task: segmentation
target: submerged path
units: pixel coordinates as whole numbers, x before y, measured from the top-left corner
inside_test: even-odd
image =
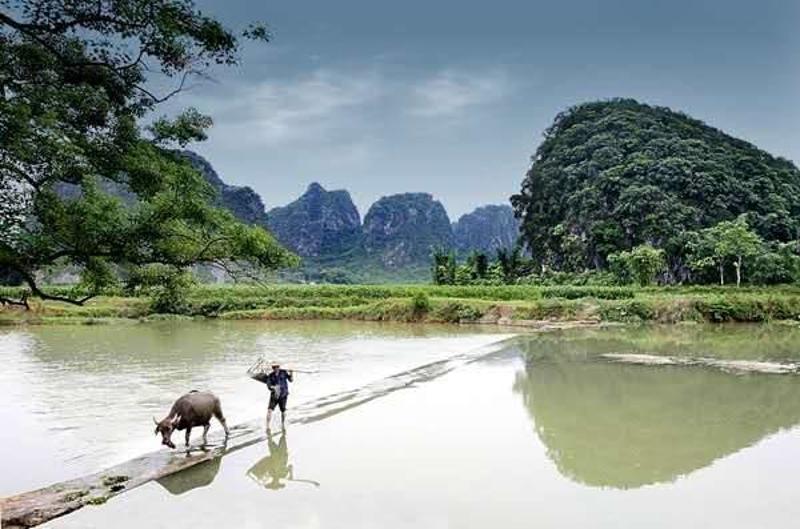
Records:
[[[687,357],[650,354],[616,353],[608,353],[600,355],[604,359],[616,362],[630,364],[653,366],[697,366],[714,368],[729,372],[740,373],[787,374],[800,374],[800,363],[787,363],[751,360],[733,360],[704,357]]]
[[[88,505],[100,505],[110,498],[147,483],[246,447],[264,440],[263,422],[259,420],[231,427],[230,436],[225,444],[220,434],[210,436],[211,442],[205,448],[195,447],[189,452],[182,450],[161,450],[149,453],[90,475],[54,484],[44,488],[0,499],[1,525],[4,529],[33,527]],[[429,363],[391,376],[355,389],[337,393],[304,403],[292,409],[289,423],[307,423],[323,419],[399,390],[437,378],[457,368],[503,349],[512,337],[442,360]]]

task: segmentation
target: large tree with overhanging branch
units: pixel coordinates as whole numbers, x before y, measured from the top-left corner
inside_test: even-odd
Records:
[[[239,223],[230,213],[213,206],[213,190],[175,149],[205,138],[212,119],[191,108],[171,119],[152,116],[158,105],[180,93],[192,78],[205,75],[211,67],[237,64],[242,38],[268,41],[268,34],[262,25],[252,25],[238,35],[196,9],[191,0],[0,0],[0,267],[22,279],[33,296],[80,304],[125,277],[141,277],[142,270],[152,266],[178,270],[205,263],[232,271],[235,265],[247,264],[248,270],[271,269],[292,264],[296,259],[261,228]],[[77,266],[81,271],[81,285],[73,293],[54,295],[41,288],[36,272],[52,264]]]

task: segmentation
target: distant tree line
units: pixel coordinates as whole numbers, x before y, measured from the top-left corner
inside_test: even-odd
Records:
[[[460,263],[455,250],[439,248],[434,250],[432,256],[432,280],[435,285],[492,285],[513,284],[530,274],[533,264],[531,260],[524,257],[521,244],[517,244],[511,249],[499,248],[495,255],[491,256],[484,252],[476,251],[470,252],[464,260]]]
[[[585,270],[581,272],[569,272],[544,269],[535,260],[524,255],[520,244],[510,250],[500,249],[492,259],[484,253],[473,252],[462,262],[458,262],[455,252],[439,249],[433,252],[432,277],[434,284],[451,285],[488,284],[492,285],[525,283],[530,284],[636,284],[642,286],[671,283],[666,251],[647,243],[607,255],[608,270]],[[709,228],[694,232],[685,232],[687,282],[699,284],[717,283],[721,285],[733,283],[739,286],[742,282],[763,285],[800,282],[800,257],[796,243],[765,241],[749,227],[745,214],[732,221],[723,221]]]

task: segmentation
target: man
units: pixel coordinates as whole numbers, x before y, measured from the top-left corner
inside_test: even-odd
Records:
[[[265,382],[270,392],[270,397],[266,420],[266,430],[270,432],[271,419],[273,411],[278,406],[281,413],[281,426],[285,431],[285,424],[286,408],[289,391],[288,383],[293,381],[293,372],[280,369],[280,364],[274,364],[271,366],[272,370],[267,376]]]

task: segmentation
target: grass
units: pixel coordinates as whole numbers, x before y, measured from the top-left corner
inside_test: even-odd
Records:
[[[202,285],[189,292],[183,315],[153,314],[148,297],[101,296],[80,307],[56,302],[31,301],[31,311],[14,308],[0,309],[0,323],[105,323],[109,321],[193,317],[236,319],[352,319],[373,321],[523,323],[533,320],[566,321],[586,320],[620,322],[648,321],[670,323],[686,321],[733,322],[754,322],[780,320],[800,320],[800,287],[678,287],[654,288],[578,286],[537,287],[532,286],[334,285]],[[20,293],[12,288],[1,288],[0,294],[11,296]],[[66,287],[51,287],[52,292],[64,294]]]

